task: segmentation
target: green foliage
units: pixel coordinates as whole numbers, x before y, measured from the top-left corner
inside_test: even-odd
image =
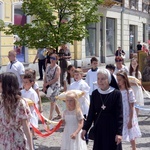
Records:
[[[5,26],[4,21],[0,19],[0,31],[2,31],[3,30]]]
[[[74,40],[81,41],[84,37],[88,35],[86,28],[87,25],[94,22],[98,22],[100,14],[98,12],[98,5],[99,5],[104,1],[102,0],[24,0],[22,7],[22,8],[24,12],[27,16],[32,16],[32,22],[24,25],[25,26],[18,26],[10,24],[9,26],[9,30],[6,31],[6,34],[17,34],[20,38],[21,39],[18,43],[22,44],[22,42],[25,46],[38,48],[41,47],[51,47],[56,48],[62,44],[65,43],[73,43]]]

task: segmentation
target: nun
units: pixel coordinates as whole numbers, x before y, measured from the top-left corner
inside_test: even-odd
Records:
[[[83,127],[83,132],[82,130],[81,138],[84,139],[84,135],[88,132],[92,125],[93,123],[94,125],[94,133],[93,131],[94,139],[93,150],[122,150],[122,144],[121,142],[122,138],[123,118],[123,114],[122,97],[115,79],[110,73],[109,70],[105,69],[100,69],[97,74],[97,81],[98,87],[97,89],[93,91],[89,110],[88,114],[87,119]]]

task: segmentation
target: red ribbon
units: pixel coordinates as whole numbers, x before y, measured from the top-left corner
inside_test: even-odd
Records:
[[[31,124],[32,128],[36,134],[37,132],[37,134],[42,137],[46,137],[50,135],[54,132],[59,129],[62,123],[62,121],[61,119],[58,123],[53,129],[49,130],[46,128],[45,127],[45,131],[48,133],[43,133],[38,129]],[[35,104],[34,103],[34,108],[39,118],[43,125],[45,125],[45,120],[37,108]]]

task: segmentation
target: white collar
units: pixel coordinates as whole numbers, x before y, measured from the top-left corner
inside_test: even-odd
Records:
[[[115,88],[114,88],[110,86],[107,90],[104,91],[102,90],[98,87],[98,92],[101,94],[108,94],[114,91]]]

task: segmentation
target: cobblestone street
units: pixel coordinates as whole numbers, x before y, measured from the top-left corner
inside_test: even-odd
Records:
[[[150,150],[150,112],[148,111],[140,111],[139,118],[139,123],[142,134],[142,137],[137,139],[136,141],[137,145],[137,150]],[[34,141],[36,147],[36,150],[60,150],[61,140],[63,128],[61,127],[59,130],[48,137],[44,138],[40,137],[39,136],[36,141],[35,139]],[[44,116],[48,117],[49,113],[49,102],[44,102],[43,104],[44,112]],[[123,143],[123,150],[131,150],[130,143]],[[58,101],[58,104],[63,112],[64,108],[65,110],[65,103],[61,101]],[[88,145],[88,150],[92,150],[92,146],[93,142],[91,140]],[[150,106],[150,101],[149,99],[145,99],[145,104],[146,106]],[[43,128],[40,123],[39,127],[43,132]]]

